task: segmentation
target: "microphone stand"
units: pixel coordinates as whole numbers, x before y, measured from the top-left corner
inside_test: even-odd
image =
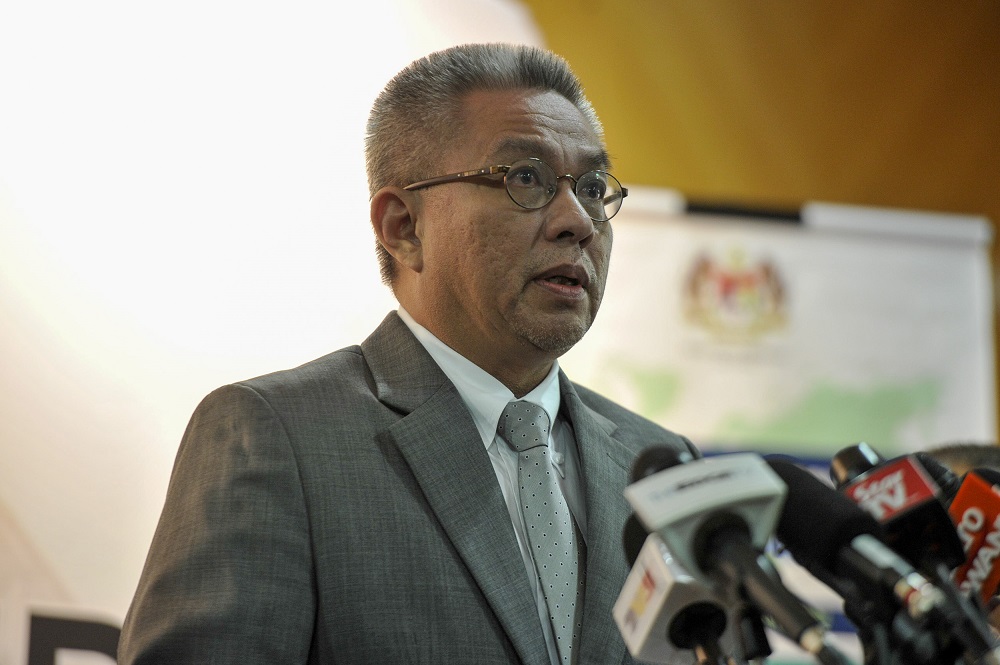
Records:
[[[899,606],[892,593],[882,588],[862,587],[852,580],[822,576],[822,580],[844,600],[843,608],[845,615],[855,625],[863,651],[864,665],[946,665],[956,663],[957,653],[950,654],[950,660],[938,638],[928,628],[926,618],[918,622]]]
[[[708,642],[710,643],[695,645],[694,651],[697,665],[731,665],[729,659],[724,655],[716,642]]]
[[[739,640],[745,660],[753,663],[762,662],[773,652],[766,632],[764,622],[760,611],[752,605],[745,603],[741,606],[737,619],[737,625]]]
[[[942,618],[945,625],[951,628],[952,634],[964,648],[967,659],[976,665],[1000,665],[998,654],[998,640],[979,604],[974,602],[960,591],[952,581],[949,568],[944,564],[939,562],[934,569],[937,585],[942,591],[946,599],[946,606]]]
[[[726,617],[717,607],[706,603],[696,603],[685,608],[675,619],[669,629],[668,638],[680,648],[693,650],[698,665],[729,665],[729,659],[722,653],[719,641],[726,628]]]

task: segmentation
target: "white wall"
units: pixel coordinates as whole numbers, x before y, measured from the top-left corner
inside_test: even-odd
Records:
[[[363,338],[395,304],[378,278],[368,214],[362,147],[364,123],[371,101],[392,74],[418,55],[463,41],[542,42],[528,12],[513,0],[367,0],[361,3],[303,2],[263,3],[205,0],[163,3],[0,0],[0,534],[0,598],[6,606],[34,600],[79,604],[116,623],[124,617],[162,504],[171,464],[184,426],[197,401],[216,385],[303,362]],[[0,647],[0,663],[23,663],[9,645]],[[22,631],[0,612],[0,637]]]

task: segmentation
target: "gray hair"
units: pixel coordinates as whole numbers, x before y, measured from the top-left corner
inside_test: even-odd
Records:
[[[428,171],[440,160],[448,146],[460,140],[462,102],[467,94],[477,91],[534,89],[556,92],[576,106],[593,127],[598,136],[604,135],[599,120],[579,81],[563,58],[547,50],[527,45],[493,43],[489,44],[464,44],[433,53],[413,62],[392,78],[375,100],[368,119],[365,141],[366,167],[370,197],[385,186],[404,186],[419,179],[439,175]],[[395,260],[377,241],[376,248],[383,283],[390,286],[396,271]]]
[[[990,441],[953,441],[929,448],[925,452],[942,464],[953,469],[963,467],[972,468],[987,468],[1000,470],[1000,446]]]

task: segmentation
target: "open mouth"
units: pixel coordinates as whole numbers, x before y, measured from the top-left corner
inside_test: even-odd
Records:
[[[589,275],[584,267],[576,264],[564,264],[559,266],[555,266],[537,276],[536,281],[558,287],[567,288],[580,288],[587,289],[589,282]]]
[[[550,283],[567,286],[580,286],[580,282],[577,278],[561,275],[554,275],[543,278],[542,280]]]

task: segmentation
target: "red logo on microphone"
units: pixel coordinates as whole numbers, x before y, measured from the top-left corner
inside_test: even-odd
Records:
[[[1000,583],[1000,508],[997,489],[971,471],[965,478],[948,511],[956,525],[966,553],[966,563],[954,571],[954,580],[963,592],[977,592],[984,603],[988,602],[997,591]]]
[[[856,503],[875,517],[882,524],[915,506],[935,498],[937,490],[936,486],[919,465],[907,456],[874,469],[844,488],[844,492]]]

